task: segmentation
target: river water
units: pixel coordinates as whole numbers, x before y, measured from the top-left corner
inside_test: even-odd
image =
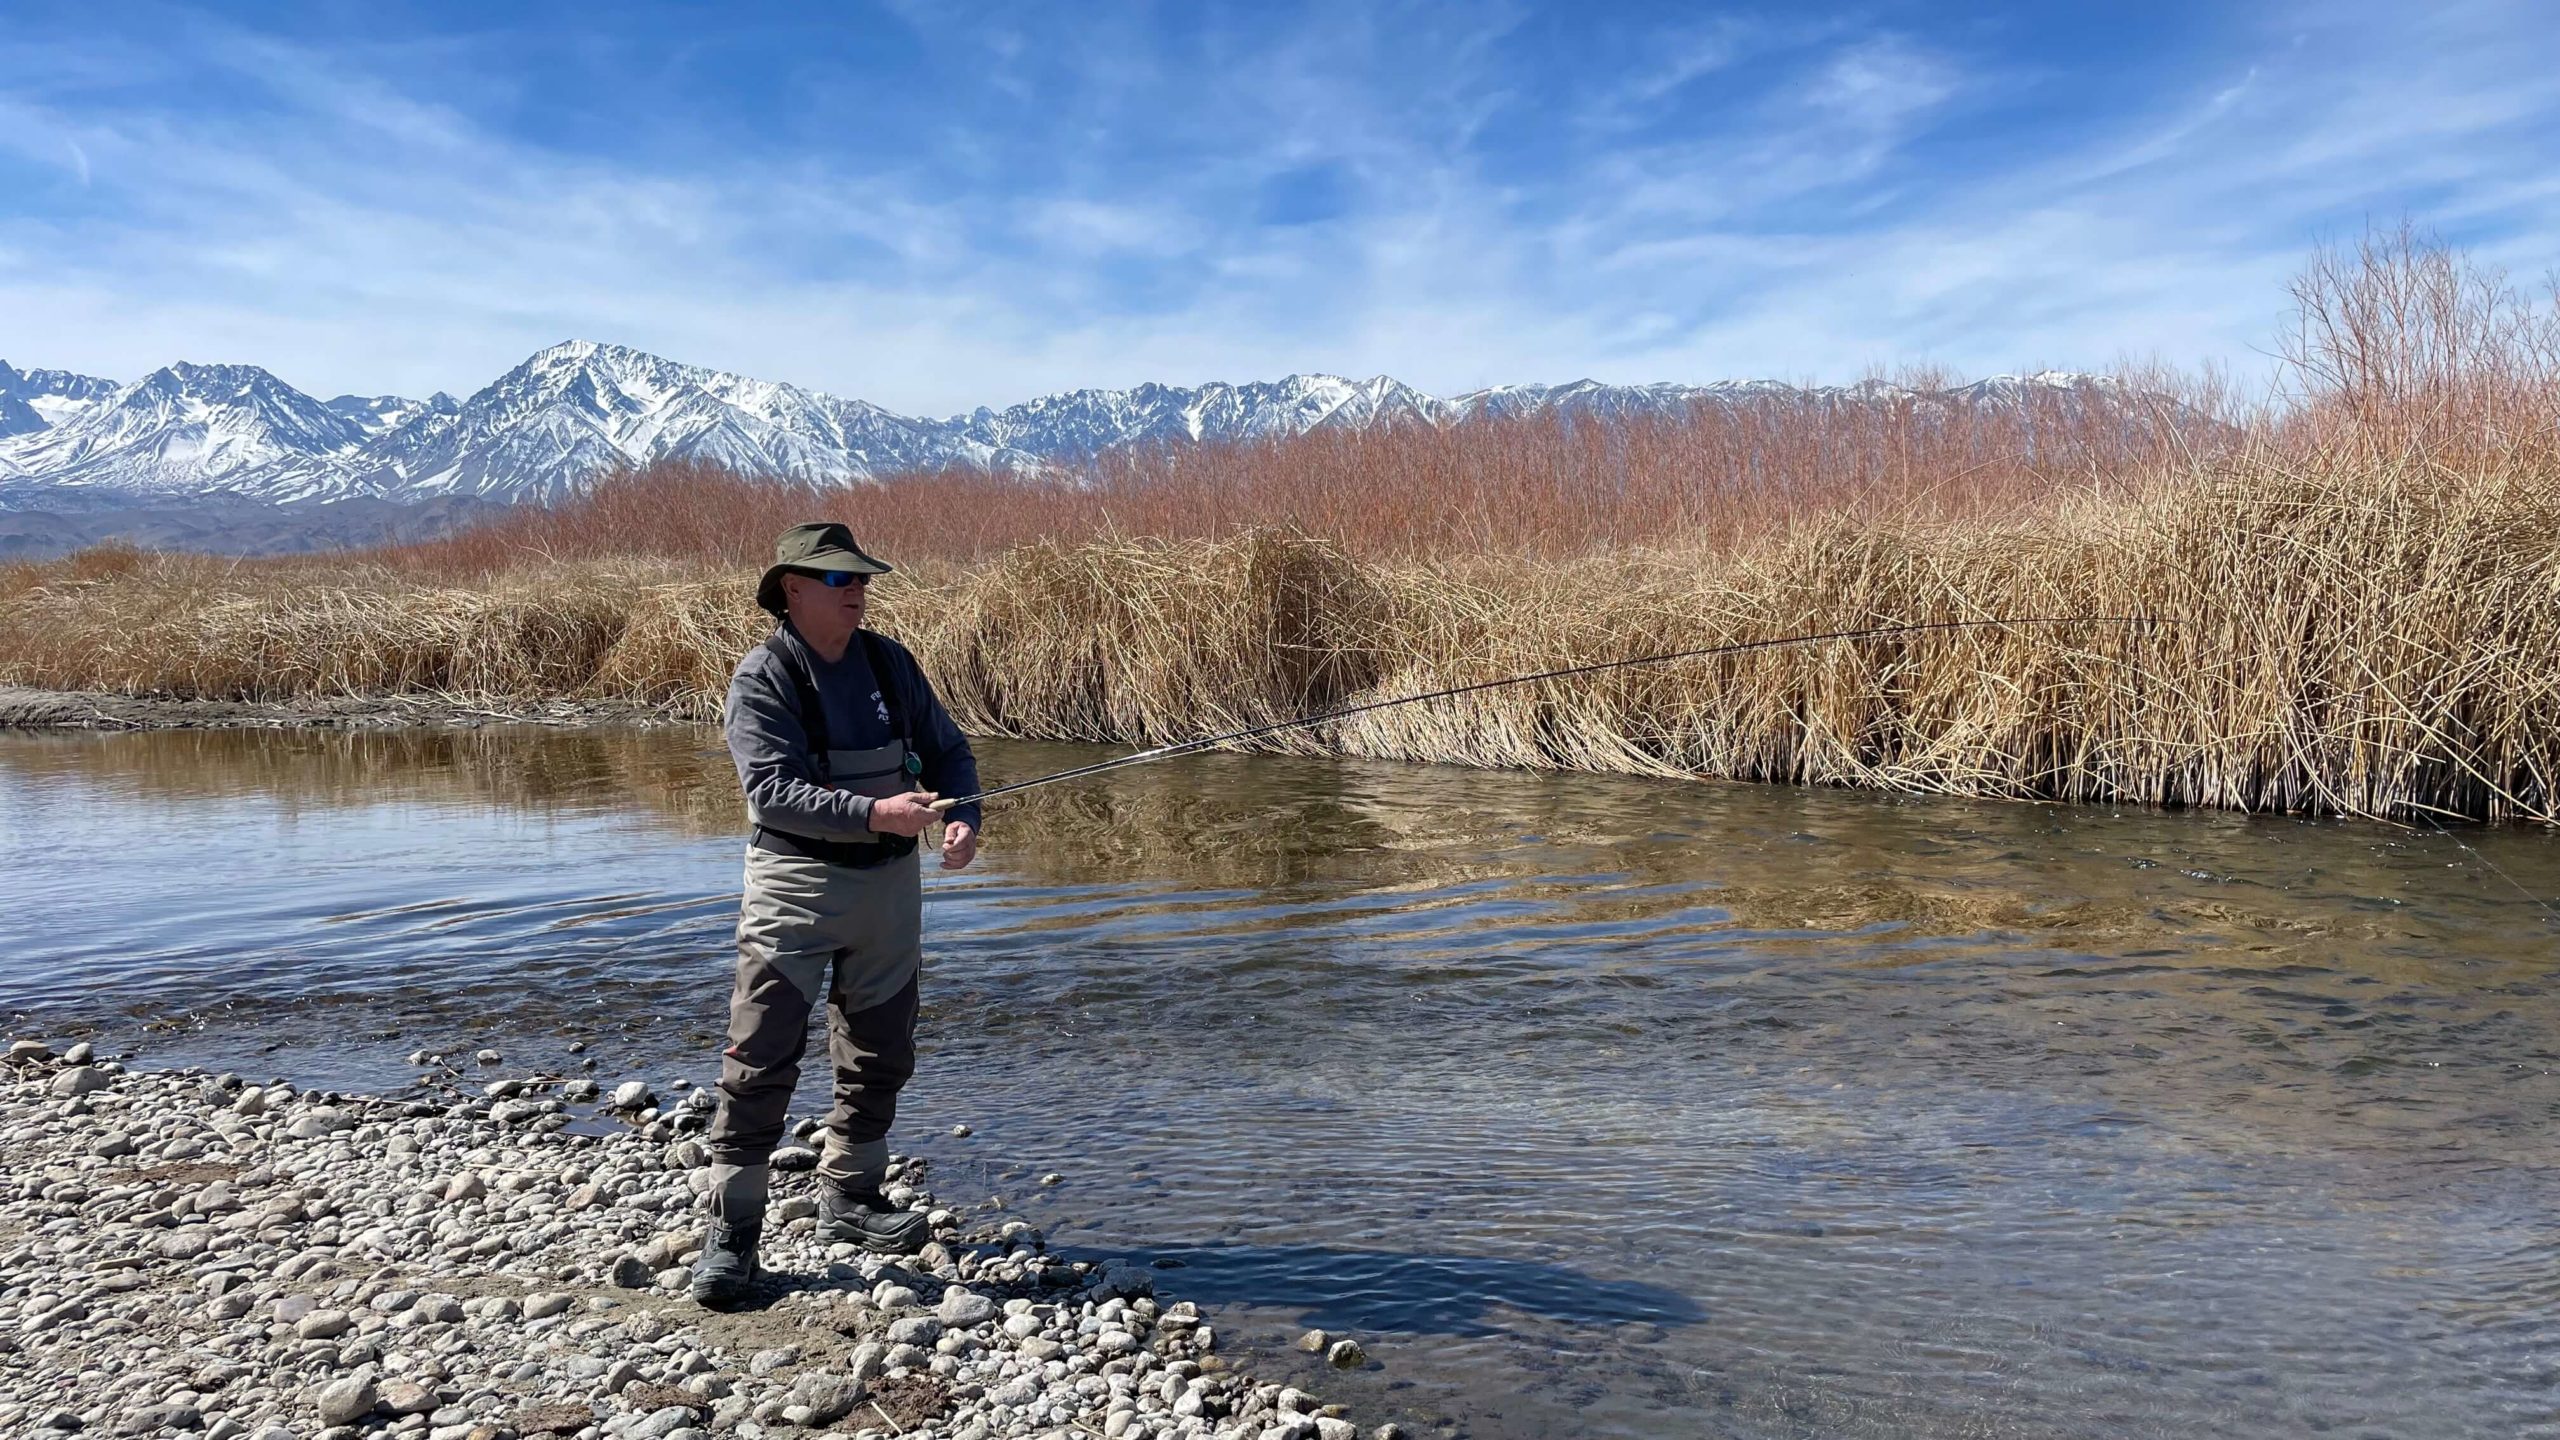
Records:
[[[2541,831],[2447,836],[2369,826],[1215,754],[1045,791],[995,811],[980,868],[929,876],[925,1058],[901,1127],[953,1202],[999,1195],[1071,1253],[1164,1259],[1166,1293],[1201,1300],[1253,1368],[1434,1436],[2500,1436],[2560,1430],[2560,927],[2524,893],[2560,896],[2560,843]],[[712,1077],[741,849],[734,784],[707,731],[464,733],[0,735],[0,1009],[11,1033],[90,1034],[148,1064],[202,1064],[340,1088],[399,1089],[410,1049],[500,1048],[509,1074],[571,1066],[566,1044],[586,1040],[604,1079]],[[1344,1376],[1287,1346],[1309,1324],[1360,1335],[1377,1363]],[[991,780],[1096,758],[1088,747],[986,744]]]

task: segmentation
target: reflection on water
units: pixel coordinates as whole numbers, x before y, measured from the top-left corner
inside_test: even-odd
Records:
[[[1383,1417],[1474,1435],[2508,1435],[2559,1424],[2559,1016],[2550,918],[2445,837],[2375,827],[1213,755],[1038,792],[994,810],[983,868],[929,879],[928,1049],[907,1125],[955,1195],[994,1193],[1080,1251],[1154,1255],[1272,1370]],[[723,1008],[739,843],[734,782],[707,733],[480,733],[355,736],[224,733],[0,737],[0,1010],[138,1045],[150,1057],[389,1088],[408,1048],[496,1044],[518,1065],[558,1065],[573,1034],[618,1071],[703,1078]],[[2544,833],[2474,835],[2485,856],[2542,895],[2560,894],[2560,848]],[[1361,1333],[1382,1368],[1338,1378],[1285,1345],[1307,1323]],[[1083,747],[989,745],[991,781],[1094,758]]]

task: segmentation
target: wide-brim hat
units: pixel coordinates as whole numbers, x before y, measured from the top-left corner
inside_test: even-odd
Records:
[[[775,546],[775,562],[764,574],[755,593],[758,606],[778,616],[787,609],[780,580],[787,571],[842,572],[863,575],[892,574],[893,567],[861,550],[846,526],[833,522],[811,522],[793,526],[779,537]]]

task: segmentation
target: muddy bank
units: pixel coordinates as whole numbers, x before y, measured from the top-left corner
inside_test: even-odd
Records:
[[[0,686],[0,728],[99,730],[236,729],[375,730],[406,728],[467,729],[496,724],[656,726],[690,723],[672,709],[619,702],[556,700],[532,703],[483,701],[420,695],[303,698],[277,701],[237,701]]]
[[[138,1073],[87,1052],[15,1041],[0,1081],[0,1434],[204,1435],[210,1440],[523,1440],[548,1434],[585,1440],[762,1440],[821,1430],[870,1437],[1072,1436],[1354,1440],[1356,1426],[1296,1390],[1255,1382],[1228,1366],[1197,1307],[1155,1294],[1157,1271],[1132,1259],[1068,1262],[994,1201],[948,1206],[928,1191],[921,1161],[896,1162],[890,1199],[931,1217],[936,1241],[910,1260],[873,1256],[817,1237],[813,1151],[783,1150],[759,1299],[739,1312],[706,1312],[680,1293],[698,1236],[707,1094],[689,1090],[660,1101],[640,1083],[509,1071],[486,1051],[405,1099],[317,1093],[193,1071]]]

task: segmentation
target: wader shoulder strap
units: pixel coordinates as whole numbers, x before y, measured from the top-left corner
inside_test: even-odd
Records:
[[[822,778],[828,774],[828,757],[831,747],[823,706],[813,674],[795,645],[788,643],[784,634],[778,630],[762,644],[782,667],[791,684],[793,707],[802,725],[816,769]]]
[[[889,645],[882,637],[867,629],[857,631],[872,675],[889,716],[889,727],[892,738],[903,741],[910,754],[915,753],[915,743],[899,680],[902,671],[891,663]]]

